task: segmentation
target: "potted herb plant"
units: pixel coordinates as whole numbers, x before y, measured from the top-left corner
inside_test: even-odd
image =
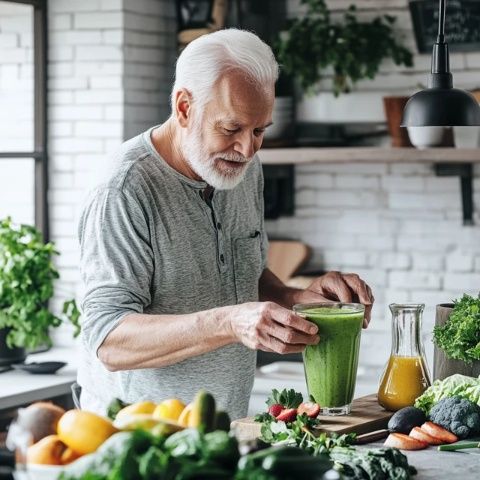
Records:
[[[34,349],[42,345],[50,346],[52,342],[48,332],[51,327],[59,327],[66,319],[75,326],[74,335],[79,333],[79,313],[74,299],[66,301],[63,306],[62,318],[53,314],[48,308],[48,302],[54,293],[54,280],[60,277],[52,262],[53,256],[58,254],[53,244],[44,242],[40,233],[35,227],[27,225],[15,225],[9,217],[0,221],[0,366],[25,359],[25,349]]]
[[[476,377],[480,375],[480,299],[465,294],[460,300],[456,300],[453,304],[445,304],[437,305],[436,320],[433,335],[433,340],[435,345],[434,374],[434,379],[443,379],[455,373]]]
[[[305,120],[313,120],[314,113],[301,112],[302,108],[313,106],[331,118],[342,108],[345,113],[345,120],[350,121],[358,114],[347,98],[341,98],[335,104],[334,99],[342,94],[350,92],[358,81],[366,79],[373,79],[377,74],[383,60],[390,59],[397,65],[413,66],[413,56],[410,50],[400,44],[394,33],[396,18],[390,15],[378,16],[369,21],[358,21],[356,7],[352,4],[344,15],[342,20],[334,21],[324,0],[300,0],[307,10],[302,17],[291,19],[286,30],[279,35],[275,47],[278,59],[285,72],[295,77],[305,97],[313,93],[321,80],[327,78],[331,81],[331,94],[322,93],[315,99],[309,98],[300,103],[300,117],[305,116]],[[358,110],[369,115],[373,112],[383,120],[383,107],[380,93],[370,93],[364,104]],[[372,100],[376,100],[377,108],[372,104]],[[322,106],[321,100],[328,103]]]

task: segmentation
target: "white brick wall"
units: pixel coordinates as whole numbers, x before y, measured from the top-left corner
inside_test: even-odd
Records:
[[[58,282],[61,291],[53,303],[57,308],[65,295],[82,294],[78,273],[78,247],[76,237],[76,225],[84,196],[101,174],[110,154],[125,140],[162,121],[168,116],[168,95],[172,79],[175,54],[175,20],[174,3],[167,0],[83,0],[79,2],[71,0],[49,0],[49,42],[50,48],[49,77],[49,114],[50,188],[49,192],[51,235],[61,253],[56,262],[62,279]],[[71,340],[71,329],[60,329],[55,334],[56,342],[68,344]]]
[[[332,164],[296,166],[296,211],[293,217],[266,222],[271,237],[277,236],[295,238],[305,241],[314,248],[312,263],[325,270],[334,269],[359,272],[372,286],[376,299],[371,327],[363,334],[361,363],[373,372],[380,372],[388,356],[390,345],[390,320],[389,303],[414,302],[425,303],[424,324],[425,347],[431,364],[433,352],[430,333],[434,323],[435,304],[449,302],[465,293],[476,295],[480,292],[480,210],[475,211],[475,227],[463,227],[461,221],[461,198],[458,178],[437,178],[431,164]],[[390,61],[384,63],[376,79],[358,83],[357,91],[369,90],[406,92],[417,89],[417,82],[425,83],[430,67],[430,55],[421,55],[417,53],[406,0],[327,0],[328,6],[340,13],[353,2],[364,19],[386,12],[398,16],[398,28],[415,54],[415,66],[411,69],[397,67]],[[456,86],[463,88],[480,87],[480,53],[452,53],[451,62]],[[480,205],[480,169],[476,166],[475,170],[476,206]],[[290,16],[302,11],[298,0],[288,0]]]

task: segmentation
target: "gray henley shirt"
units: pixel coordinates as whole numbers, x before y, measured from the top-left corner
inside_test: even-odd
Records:
[[[234,418],[245,416],[253,383],[256,353],[238,342],[166,367],[109,372],[97,358],[97,351],[108,334],[130,313],[163,314],[186,314],[213,308],[258,300],[258,282],[266,263],[267,240],[263,221],[263,180],[260,162],[257,157],[252,161],[242,182],[234,189],[214,192],[210,203],[201,198],[207,183],[187,178],[169,166],[152,146],[150,130],[124,143],[116,157],[115,167],[105,183],[95,189],[88,199],[79,223],[81,254],[80,268],[85,290],[83,302],[82,342],[84,353],[78,375],[78,383],[82,386],[81,404],[83,408],[105,414],[107,406],[114,396],[130,403],[142,400],[158,401],[174,397],[189,403],[199,389],[204,388],[213,393],[218,405]]]

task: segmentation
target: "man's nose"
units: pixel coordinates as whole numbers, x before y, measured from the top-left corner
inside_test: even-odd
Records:
[[[246,132],[237,141],[234,148],[237,152],[242,154],[246,158],[251,158],[255,154],[258,149],[256,146],[255,136]]]

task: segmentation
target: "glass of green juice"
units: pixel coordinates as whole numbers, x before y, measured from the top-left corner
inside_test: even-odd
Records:
[[[307,346],[303,353],[303,360],[308,392],[311,397],[321,406],[322,415],[345,415],[350,414],[356,381],[361,333],[365,310],[363,305],[355,303],[317,303],[313,304],[300,304],[294,305],[293,309],[296,314],[318,325],[320,340],[318,344]]]

